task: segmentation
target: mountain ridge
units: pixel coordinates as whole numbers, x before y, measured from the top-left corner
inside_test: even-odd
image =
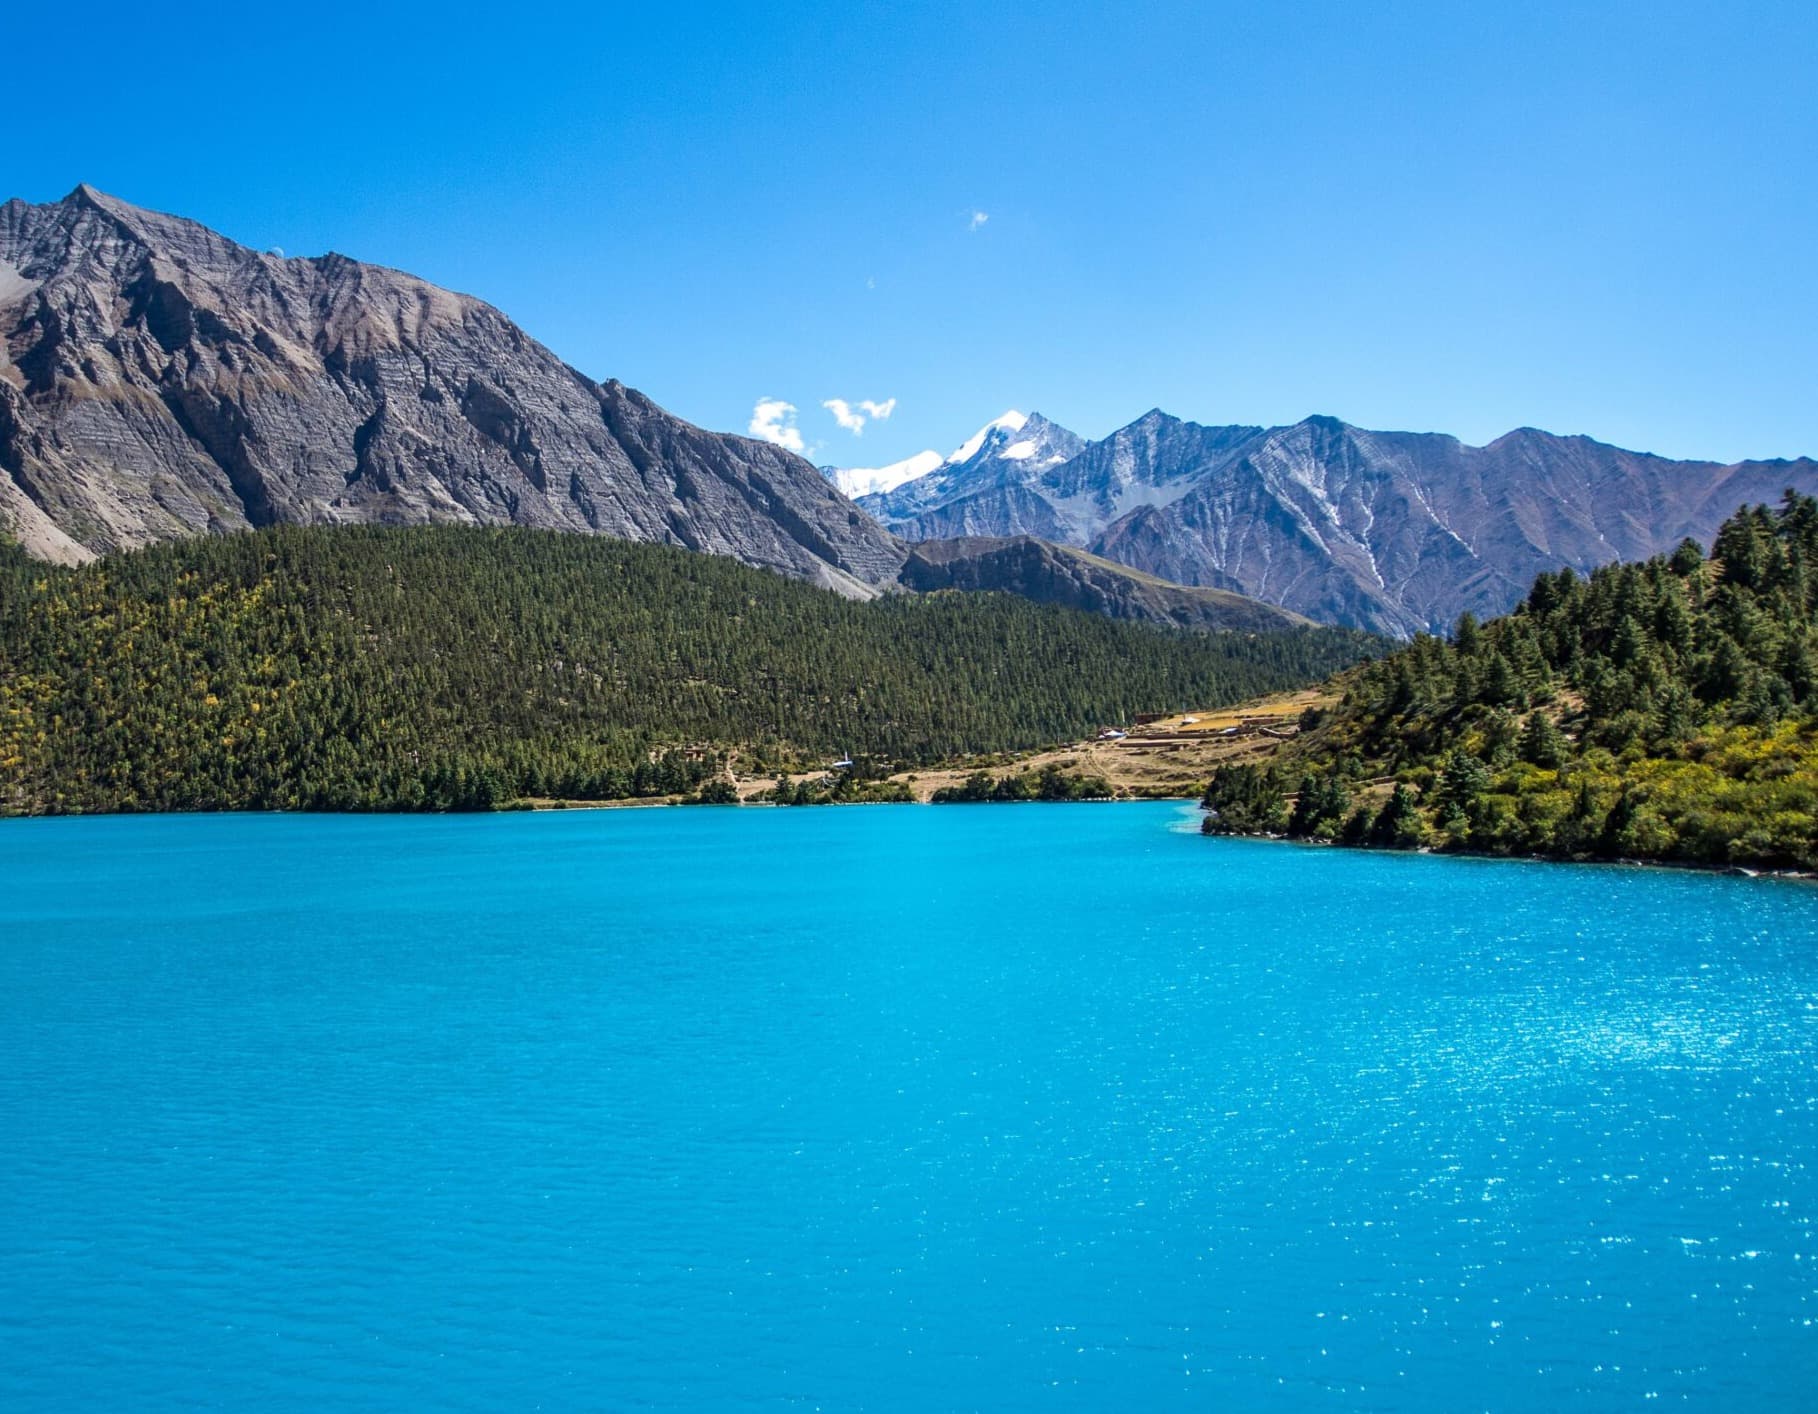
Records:
[[[1706,542],[1736,505],[1818,490],[1818,464],[1806,457],[1715,464],[1627,451],[1589,437],[1518,428],[1476,448],[1444,433],[1373,432],[1322,414],[1282,427],[1200,425],[1154,409],[1094,443],[1036,413],[997,417],[931,468],[932,453],[866,475],[923,473],[850,502],[833,483],[841,476],[761,440],[699,429],[613,377],[595,382],[480,299],[335,252],[304,258],[254,251],[187,218],[146,210],[82,184],[59,202],[0,204],[0,522],[36,555],[68,561],[175,537],[284,523],[519,524],[669,544],[739,559],[863,598],[943,575],[1157,610],[1173,623],[1190,599],[1135,591],[1060,553],[989,545],[968,565],[911,558],[910,541],[1043,539],[1187,588],[1235,593],[1310,617],[1403,636],[1508,609],[1536,573],[1648,557],[1688,537]]]
[[[1322,414],[1282,427],[1201,425],[1153,409],[1059,464],[1021,477],[974,473],[913,481],[858,503],[909,540],[1029,534],[1077,547],[1183,585],[1219,588],[1276,603],[1313,617],[1400,635],[1443,628],[1464,611],[1490,616],[1511,607],[1537,573],[1568,566],[1578,571],[1667,551],[1686,537],[1706,543],[1738,504],[1772,501],[1786,489],[1818,490],[1818,463],[1806,458],[1718,463],[1676,460],[1618,448],[1579,433],[1567,437],[1521,427],[1477,448],[1445,433],[1376,432]]]
[[[1028,536],[938,539],[912,544],[898,582],[921,594],[946,590],[1007,592],[1042,603],[1058,604],[1115,618],[1182,628],[1218,631],[1263,632],[1310,626],[1308,618],[1262,601],[1218,589],[1180,586],[1081,550]]]
[[[343,254],[288,258],[251,250],[187,218],[148,211],[81,184],[60,202],[0,204],[0,512],[34,554],[66,561],[188,534],[282,523],[521,524],[612,535],[723,554],[864,598],[893,582],[904,550],[798,457],[758,440],[703,431],[613,378],[597,383],[557,357],[488,303]]]

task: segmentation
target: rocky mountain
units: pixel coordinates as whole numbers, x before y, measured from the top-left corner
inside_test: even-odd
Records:
[[[1004,414],[944,458],[930,452],[888,468],[826,472],[766,442],[696,429],[623,384],[584,377],[483,302],[339,254],[300,260],[249,250],[191,221],[146,211],[82,186],[58,203],[0,205],[0,528],[38,555],[72,561],[152,541],[275,523],[515,523],[687,546],[865,596],[898,584],[967,581],[1183,622],[1185,601],[1104,582],[1105,569],[1028,543],[909,554],[900,540],[1035,538],[1069,545],[1159,579],[1261,599],[1313,617],[1400,634],[1449,624],[1465,608],[1487,617],[1509,608],[1540,570],[1645,557],[1690,536],[1705,542],[1736,505],[1818,490],[1814,462],[1683,463],[1525,428],[1478,448],[1441,435],[1370,432],[1323,417],[1280,428],[1199,426],[1155,411],[1095,444],[1037,415]],[[836,488],[848,484],[882,527]]]
[[[930,450],[883,469],[823,469],[823,473],[881,519],[913,526],[911,539],[994,532],[940,516],[937,508],[989,488],[1018,486],[1068,460],[1086,447],[1085,439],[1037,414],[1026,415],[1012,409],[981,428],[945,458]],[[923,511],[933,511],[938,529],[919,525]]]
[[[277,523],[513,523],[683,545],[866,596],[895,578],[905,551],[801,459],[756,439],[703,432],[616,381],[596,382],[565,364],[492,307],[401,273],[333,254],[304,260],[251,251],[189,220],[148,212],[84,186],[57,203],[0,205],[0,524],[36,554],[68,561],[173,537]]]
[[[1398,634],[1446,627],[1465,609],[1486,617],[1506,611],[1524,594],[1537,572],[1569,566],[1579,570],[1667,551],[1687,536],[1708,544],[1722,520],[1743,503],[1777,501],[1786,487],[1818,492],[1818,464],[1809,459],[1720,464],[1672,460],[1524,428],[1477,448],[1444,435],[1371,432],[1322,416],[1279,428],[1202,426],[1155,411],[1056,464],[1016,477],[989,470],[929,476],[859,502],[905,538],[1032,535],[1066,543],[1177,583],[1228,589],[1324,620]]]
[[[1024,536],[1000,538],[962,538],[926,541],[912,546],[899,582],[918,593],[948,590],[1007,592],[1042,603],[1055,603],[1115,618],[1190,629],[1266,632],[1308,625],[1308,619],[1284,609],[1220,589],[1179,586],[1077,549]]]

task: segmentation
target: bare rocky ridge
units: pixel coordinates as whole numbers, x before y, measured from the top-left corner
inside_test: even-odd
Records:
[[[1818,492],[1818,464],[1808,459],[1719,464],[1672,460],[1524,428],[1478,448],[1443,435],[1371,432],[1323,417],[1280,428],[1199,426],[1155,411],[1057,465],[908,484],[859,502],[908,539],[1031,534],[1089,549],[1100,556],[1179,583],[1227,589],[1327,620],[1398,634],[1446,627],[1467,609],[1485,618],[1506,611],[1525,593],[1537,573],[1568,565],[1584,573],[1600,564],[1666,552],[1687,536],[1708,544],[1720,522],[1743,503],[1777,501],[1785,488]]]
[[[895,580],[904,549],[827,483],[808,462],[761,441],[701,431],[614,380],[598,384],[568,366],[490,306],[401,273],[334,255],[297,260],[251,251],[189,220],[147,212],[83,186],[58,203],[0,205],[0,523],[36,554],[66,561],[179,536],[278,523],[511,523],[684,545],[866,596]]]

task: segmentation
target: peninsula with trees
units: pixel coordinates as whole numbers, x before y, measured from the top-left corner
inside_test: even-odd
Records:
[[[1203,795],[1207,834],[1267,834],[1355,845],[1578,859],[1628,859],[1756,868],[1818,869],[1818,500],[1789,491],[1778,506],[1744,508],[1723,523],[1708,554],[1689,539],[1668,554],[1579,575],[1568,569],[1540,575],[1515,611],[1485,623],[1464,615],[1449,639],[1422,635],[1397,651],[1338,676],[1332,706],[1304,713],[1299,734],[1268,757],[1218,769]]]

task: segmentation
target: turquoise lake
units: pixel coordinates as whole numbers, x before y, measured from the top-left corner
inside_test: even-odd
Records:
[[[1600,1410],[1657,1407],[1811,1410],[1818,1383],[1818,887],[1685,873],[1394,856],[1198,838],[1190,809],[1145,805],[624,810],[479,817],[172,817],[0,821],[0,1409]]]

